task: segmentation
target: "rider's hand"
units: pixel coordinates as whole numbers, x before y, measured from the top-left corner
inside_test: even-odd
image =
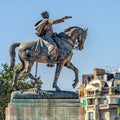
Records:
[[[64,19],[68,19],[73,17],[72,16],[65,16]]]

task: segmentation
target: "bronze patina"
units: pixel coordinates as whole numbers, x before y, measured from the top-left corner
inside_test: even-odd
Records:
[[[44,26],[41,21],[37,21],[39,22],[35,24],[35,29],[37,33],[38,31],[39,40],[37,41],[32,41],[21,43],[13,43],[10,47],[9,51],[10,55],[10,68],[12,69],[15,64],[15,50],[18,46],[18,54],[21,62],[21,66],[15,70],[14,78],[13,83],[14,89],[17,90],[19,89],[17,85],[17,82],[20,72],[24,71],[28,77],[32,79],[35,82],[38,93],[41,89],[36,79],[30,72],[34,62],[38,62],[43,63],[48,65],[50,62],[50,58],[52,57],[55,59],[52,59],[52,64],[56,64],[56,70],[53,84],[53,88],[55,88],[55,90],[60,91],[60,89],[57,84],[58,79],[61,71],[63,67],[64,66],[74,71],[75,75],[75,79],[73,84],[73,88],[75,88],[79,80],[79,72],[77,68],[72,64],[71,59],[73,55],[73,49],[81,50],[83,49],[87,34],[87,29],[83,29],[79,27],[75,26],[69,27],[62,32],[59,33],[59,34],[51,32],[52,28],[53,27],[48,27],[52,25],[48,23],[48,19],[47,17],[47,22],[44,23]],[[60,21],[64,21],[64,19],[70,18],[72,18],[68,16],[57,20],[53,21],[53,23],[59,23]],[[52,52],[52,56],[50,53],[51,52],[54,47],[55,45],[55,52]],[[39,24],[40,26],[42,24],[44,27],[39,28]],[[36,29],[40,29],[40,31],[38,30]],[[51,48],[52,45],[52,49]]]

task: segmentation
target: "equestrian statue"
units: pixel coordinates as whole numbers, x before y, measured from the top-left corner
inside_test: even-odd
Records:
[[[54,33],[53,30],[52,25],[59,23],[64,22],[65,19],[68,19],[72,17],[70,16],[66,16],[62,18],[55,20],[49,20],[49,13],[46,11],[42,13],[41,14],[43,18],[43,19],[39,21],[35,24],[35,33],[39,38],[40,39],[36,41],[32,41],[21,43],[14,43],[10,46],[9,50],[10,58],[10,69],[14,69],[13,68],[15,64],[15,54],[16,54],[15,50],[18,46],[18,55],[21,62],[21,65],[15,70],[13,82],[13,86],[15,90],[19,90],[19,87],[17,86],[17,82],[19,75],[23,70],[27,76],[35,82],[35,84],[37,91],[41,90],[40,86],[37,81],[37,80],[30,72],[32,67],[35,62],[38,62],[43,63],[48,65],[46,66],[53,67],[56,63],[56,68],[54,80],[53,84],[53,88],[57,91],[60,91],[60,89],[57,84],[58,79],[61,71],[63,67],[64,66],[74,71],[75,75],[75,79],[73,85],[72,83],[73,88],[75,88],[79,80],[79,72],[77,68],[72,64],[71,59],[73,55],[73,49],[81,50],[83,49],[87,34],[87,29],[83,29],[79,27],[75,26],[68,27],[68,28],[59,33]]]

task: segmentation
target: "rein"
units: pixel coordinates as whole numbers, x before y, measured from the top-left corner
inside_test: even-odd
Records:
[[[73,47],[74,47],[74,43],[71,39],[71,38],[70,36],[70,40],[69,40],[62,38],[60,38],[69,44]]]
[[[76,43],[76,41],[72,41],[72,35],[74,35],[76,33],[76,31],[78,31],[78,29],[81,30],[80,36],[82,37],[82,32],[83,32],[83,29],[81,29],[81,28],[79,29],[79,27],[74,26],[67,29],[64,32],[68,32],[68,36],[70,37],[67,39],[62,38],[64,41],[71,45],[74,49],[77,49],[78,46],[76,46],[78,44],[79,45],[80,43],[79,43],[80,41],[78,40],[77,43]],[[77,44],[75,45],[75,44]],[[73,38],[74,39],[74,38]],[[70,39],[70,40],[69,40]]]

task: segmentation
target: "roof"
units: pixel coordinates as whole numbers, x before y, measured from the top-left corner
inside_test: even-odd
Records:
[[[101,84],[106,81],[97,79],[96,80],[94,79],[90,81],[89,84],[96,84],[96,83]]]
[[[94,91],[98,90],[98,87],[96,87],[90,84],[87,84],[85,88],[86,91]]]

